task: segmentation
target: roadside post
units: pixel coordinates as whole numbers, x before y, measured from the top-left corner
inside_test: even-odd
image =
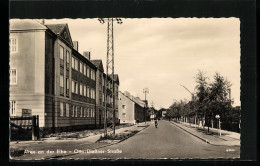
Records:
[[[218,128],[219,132],[219,136],[221,136],[221,125],[220,127],[221,124],[220,119],[220,115],[216,115],[215,117],[218,121],[218,125],[219,123]]]

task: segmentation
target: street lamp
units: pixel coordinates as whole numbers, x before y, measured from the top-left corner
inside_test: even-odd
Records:
[[[221,132],[220,119],[220,115],[216,115],[215,117],[218,121],[219,125],[218,124],[219,128],[218,126],[219,132],[219,136],[221,136]]]
[[[146,94],[149,93],[149,89],[148,88],[144,88],[143,91],[144,94],[145,92],[145,125],[146,123],[146,110],[147,112],[146,108],[147,110],[147,105]]]

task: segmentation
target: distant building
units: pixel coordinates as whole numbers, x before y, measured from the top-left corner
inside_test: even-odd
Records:
[[[129,92],[123,92],[125,93],[119,92],[118,109],[119,107],[119,116],[120,122],[121,124],[126,123],[134,124],[140,122],[144,122],[145,118],[145,102],[144,102],[138,97],[131,96]]]
[[[104,99],[104,93],[105,89],[104,83],[106,78],[111,88],[111,76],[106,77],[103,69],[103,65],[101,60],[91,60],[90,52],[83,52],[83,55],[78,52],[78,42],[72,41],[69,29],[68,24],[44,24],[34,20],[24,19],[26,20],[10,20],[10,116],[22,116],[24,113],[34,115],[39,115],[39,127],[47,131],[71,130],[81,128],[88,128],[103,127],[105,106]],[[115,100],[116,114],[118,115],[117,101],[118,97],[119,77],[115,74]],[[111,104],[113,102],[111,94],[108,94],[108,109],[112,109]]]
[[[162,117],[164,120],[165,117],[167,112],[166,111],[165,109],[163,112],[162,110]]]

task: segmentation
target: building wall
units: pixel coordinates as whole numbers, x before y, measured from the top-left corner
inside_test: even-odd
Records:
[[[144,122],[145,121],[144,116],[144,107],[142,107],[139,105],[135,103],[135,120],[138,122]]]
[[[32,115],[39,115],[39,121],[40,127],[44,127],[44,98],[45,88],[44,84],[45,72],[45,30],[38,30],[36,31],[10,31],[10,38],[16,38],[18,45],[18,49],[17,53],[10,53],[10,69],[17,69],[17,85],[10,85],[10,101],[16,101],[16,105],[15,108],[16,112],[16,116],[22,116],[22,109],[32,109]]]
[[[135,118],[134,111],[135,106],[134,102],[125,96],[121,93],[119,92],[118,110],[118,111],[120,122],[121,124],[126,123],[133,123],[131,124],[135,123],[135,119],[133,118]],[[124,110],[123,105],[127,106],[126,107]]]

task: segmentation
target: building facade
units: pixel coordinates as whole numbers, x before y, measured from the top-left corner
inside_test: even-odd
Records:
[[[83,55],[78,52],[78,42],[73,42],[69,32],[69,28],[67,24],[54,24],[46,25],[34,20],[11,20],[10,23],[10,116],[23,116],[23,110],[30,110],[31,115],[39,115],[39,122],[40,128],[49,131],[72,130],[76,129],[102,127],[104,122],[104,111],[105,105],[103,100],[104,96],[102,82],[104,82],[104,72],[101,59],[98,65],[95,61],[90,59],[90,52],[83,52]],[[119,93],[118,92],[119,81],[116,82],[115,94]]]
[[[129,92],[125,92],[123,93],[119,91],[119,98],[118,102],[119,116],[120,124],[128,123],[130,124],[134,124],[145,121],[145,102],[144,102],[137,97],[132,96]]]

